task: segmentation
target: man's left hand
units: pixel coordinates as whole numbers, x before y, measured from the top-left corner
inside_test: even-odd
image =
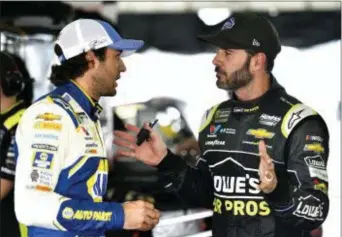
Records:
[[[259,145],[259,153],[260,157],[259,172],[260,181],[259,188],[261,191],[267,194],[271,193],[276,187],[278,182],[277,179],[274,168],[274,165],[271,158],[270,157],[267,152],[265,142],[260,140]]]

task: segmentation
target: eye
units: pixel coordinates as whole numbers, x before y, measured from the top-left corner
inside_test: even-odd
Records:
[[[232,55],[232,52],[227,50],[225,50],[225,55],[228,56]]]

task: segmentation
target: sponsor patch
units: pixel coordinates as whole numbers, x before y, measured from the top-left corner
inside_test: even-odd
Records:
[[[308,156],[304,158],[305,162],[306,162],[307,166],[311,167],[325,170],[326,168],[325,162],[321,155],[317,155],[315,156]]]
[[[308,166],[310,167],[308,167],[310,175],[313,178],[317,178],[326,182],[328,182],[328,175],[326,170],[325,169]]]
[[[97,144],[93,142],[94,143],[86,144],[87,149],[88,148],[97,148],[98,146],[98,144]]]
[[[61,120],[61,115],[59,115],[51,113],[43,113],[45,114],[40,114],[36,116],[36,119],[41,119],[45,121],[48,121]]]
[[[52,151],[57,151],[58,149],[57,147],[52,145],[46,144],[32,144],[31,147],[35,149],[47,150]]]
[[[216,123],[223,123],[229,120],[228,119],[228,118],[231,112],[231,110],[229,109],[219,109],[221,110],[217,110],[215,114],[214,119]]]
[[[258,139],[265,139],[265,138],[269,139],[273,138],[275,134],[266,130],[267,129],[263,129],[259,128],[260,129],[250,129],[245,133],[248,135],[249,135],[253,136]]]
[[[206,140],[205,145],[211,146],[220,145],[225,145],[225,141],[215,140],[213,141],[207,141]]]
[[[54,154],[47,152],[42,152],[38,151],[34,153],[33,158],[33,167],[41,168],[45,169],[49,169],[51,168],[54,155]]]
[[[63,219],[64,218],[69,220],[70,219],[72,219],[72,218],[74,214],[74,213],[73,209],[69,207],[65,207],[62,212]]]
[[[318,143],[314,143],[310,144],[306,144],[304,147],[304,151],[311,151],[317,153],[324,153],[325,151],[324,146],[323,148],[322,144]]]
[[[323,138],[319,136],[311,135],[306,135],[306,140],[309,141],[323,142]]]
[[[245,144],[257,146],[259,145],[259,143],[255,141],[248,141],[244,140],[243,139],[242,144]],[[267,145],[266,143],[266,147],[270,149],[272,149],[272,146],[271,145]]]
[[[275,126],[281,121],[281,117],[275,116],[274,115],[262,114],[259,119],[259,123],[267,126]]]
[[[33,169],[30,175],[30,176],[32,182],[32,186],[31,184],[30,188],[39,190],[44,191],[51,191],[53,186],[53,175],[52,171],[47,170],[43,170]]]
[[[36,133],[34,136],[34,138],[49,139],[54,140],[58,140],[58,136],[53,134],[48,134]]]
[[[234,113],[247,113],[254,112],[258,110],[259,110],[259,106],[254,106],[256,107],[249,108],[235,107],[233,110]]]
[[[312,195],[308,195],[308,196],[299,198],[299,203],[296,210],[292,213],[295,215],[309,220],[316,221],[323,221],[323,204],[325,203],[321,203],[320,199],[317,198]]]
[[[326,194],[328,193],[328,189],[327,185],[323,182],[319,181],[318,179],[314,179],[313,181],[314,185],[314,189],[317,190],[321,191]]]
[[[50,122],[37,122],[34,124],[34,128],[37,129],[48,130],[61,131],[62,128],[62,124],[58,123]]]

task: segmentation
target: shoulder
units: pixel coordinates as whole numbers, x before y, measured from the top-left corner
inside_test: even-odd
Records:
[[[15,130],[24,113],[26,109],[27,108],[23,108],[18,110],[17,111],[6,119],[5,118],[4,124],[3,124],[7,131]]]
[[[324,119],[320,116],[318,112],[309,106],[292,96],[287,94],[283,94],[280,98],[280,107],[284,108],[284,113],[281,125],[281,131],[284,137],[287,138],[295,128],[307,121],[311,123],[317,123],[325,125]]]
[[[213,118],[213,117],[215,114],[215,113],[221,104],[225,102],[221,102],[213,106],[206,110],[204,114],[202,116],[200,126],[199,132],[200,132],[208,126]]]
[[[63,126],[57,124],[67,124],[70,119],[68,113],[62,108],[56,104],[50,99],[47,97],[34,103],[29,107],[27,108],[20,121],[19,124],[21,127],[29,125],[34,124],[34,126],[55,126],[55,130],[60,130]]]
[[[70,118],[75,127],[79,126],[78,125],[77,115],[76,114],[73,110],[70,104],[60,96],[52,94],[49,94],[41,98],[31,105],[26,113],[32,116],[28,116],[31,120],[34,115],[44,119],[49,120],[49,119],[54,120],[54,117],[61,117],[61,120],[65,120],[67,118],[68,121]]]

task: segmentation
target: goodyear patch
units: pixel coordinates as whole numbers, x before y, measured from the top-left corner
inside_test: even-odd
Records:
[[[49,169],[51,168],[54,155],[54,154],[47,152],[38,152],[38,151],[34,153],[33,158],[33,167],[41,168],[45,169]]]

